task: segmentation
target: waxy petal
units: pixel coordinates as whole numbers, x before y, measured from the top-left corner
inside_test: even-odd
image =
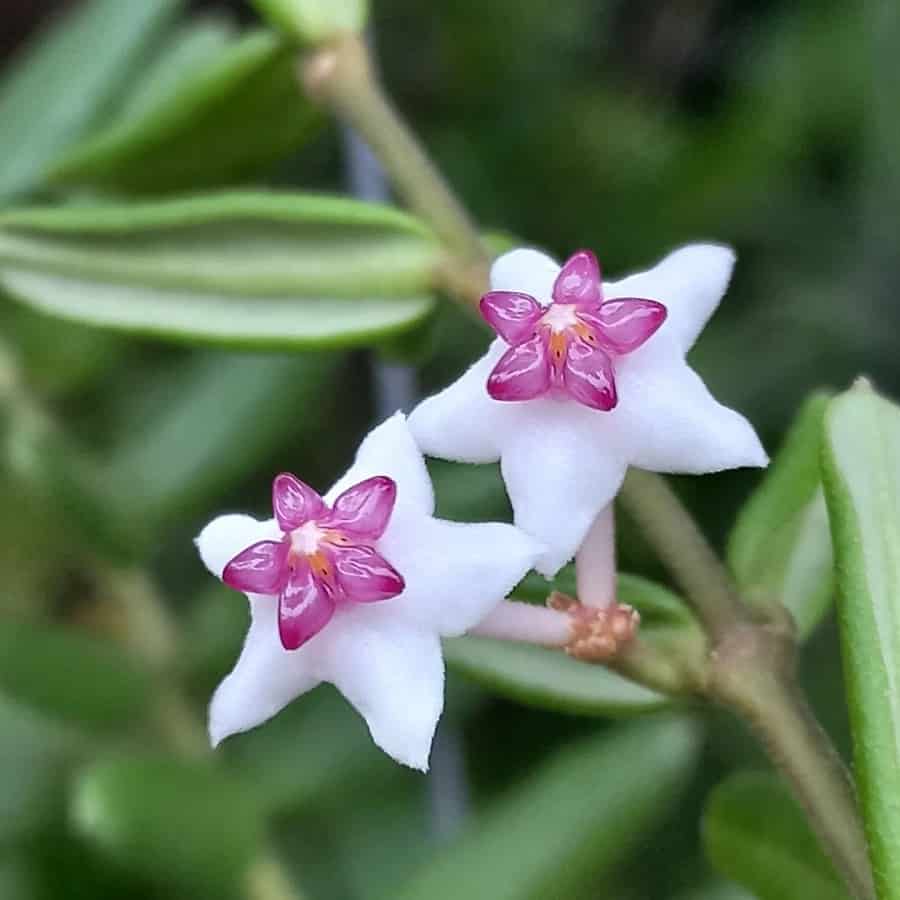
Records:
[[[535,400],[527,405],[528,419],[506,442],[500,465],[513,509],[517,526],[543,543],[548,548],[534,567],[542,574],[550,578],[573,557],[597,515],[617,493],[625,474],[626,462],[609,436],[608,416],[576,403],[547,399]]]
[[[600,342],[617,354],[628,354],[640,347],[660,328],[666,319],[667,314],[666,307],[662,304],[653,300],[637,298],[625,298],[603,303],[594,314],[582,315],[582,319],[593,327]]]
[[[487,391],[494,400],[505,401],[521,401],[530,400],[543,394],[549,389],[551,382],[551,365],[544,337],[539,334],[531,339],[506,351],[495,366],[487,381]]]
[[[213,747],[232,734],[246,731],[268,720],[294,699],[320,683],[310,651],[313,645],[289,653],[280,644],[278,629],[278,603],[270,596],[250,595],[251,625],[240,656],[233,670],[220,684],[211,701],[209,713],[209,733]]]
[[[231,588],[244,592],[269,595],[277,595],[286,582],[289,574],[286,565],[289,547],[285,541],[263,541],[251,545],[243,550],[228,562],[222,574],[222,581]]]
[[[396,596],[402,592],[405,586],[404,579],[376,550],[367,546],[356,546],[346,547],[334,546],[329,551],[334,564],[337,581],[347,599],[360,603],[376,602]]]
[[[226,565],[247,547],[262,541],[278,541],[283,536],[274,519],[262,522],[248,515],[236,514],[228,514],[216,518],[205,527],[195,541],[202,560],[210,572],[218,578],[222,577]]]
[[[552,258],[541,252],[530,248],[519,248],[503,254],[494,261],[490,274],[490,286],[493,291],[510,291],[526,293],[537,299],[543,306],[551,302],[554,284],[561,268]]]
[[[634,297],[643,297],[655,299],[666,306],[668,315],[663,333],[668,333],[682,354],[689,350],[718,305],[728,286],[735,260],[735,254],[729,247],[712,244],[692,244],[673,251],[652,269],[604,286],[606,300]]]
[[[588,250],[580,250],[571,256],[564,264],[555,281],[552,292],[553,301],[592,308],[599,305],[603,298],[599,264],[594,253]]]
[[[408,528],[396,528],[392,525],[379,546],[403,574],[406,584],[405,592],[390,603],[391,610],[408,621],[448,637],[460,635],[476,625],[506,596],[533,566],[545,549],[538,541],[511,525],[496,523],[466,524],[427,518]]]
[[[506,434],[515,430],[523,409],[521,405],[493,400],[486,390],[486,384],[492,370],[508,347],[499,337],[492,344],[487,353],[454,382],[438,394],[423,401],[414,409],[409,418],[410,428],[422,452],[445,459],[469,463],[482,463],[495,462],[500,458],[502,444]]]
[[[278,632],[284,650],[292,651],[296,650],[321,631],[331,619],[335,610],[335,601],[326,588],[315,576],[308,562],[302,558],[295,560],[293,571],[280,593],[278,604]]]
[[[337,527],[350,534],[373,541],[378,539],[383,534],[394,508],[397,494],[397,486],[394,480],[383,475],[378,475],[364,480],[348,488],[336,498],[333,504],[332,511],[324,521],[325,525]]]
[[[326,509],[321,497],[316,491],[289,473],[281,473],[274,479],[272,491],[272,502],[275,515],[281,529],[286,532],[297,528],[309,521],[319,518]]]
[[[377,476],[386,476],[396,484],[396,497],[392,519],[409,515],[431,515],[434,510],[434,493],[423,456],[411,432],[405,416],[398,412],[373,429],[359,447],[354,463],[345,474],[326,495],[326,501],[334,505],[342,493],[365,480]]]
[[[634,357],[626,357],[617,376],[621,401],[613,414],[614,434],[630,464],[653,471],[701,474],[746,466],[759,467],[767,465],[768,458],[753,427],[743,416],[716,401],[698,375],[679,357],[672,357],[666,362],[659,358],[633,365]]]
[[[580,339],[574,339],[569,344],[563,374],[564,386],[571,397],[590,408],[606,412],[614,408],[618,401],[613,364],[609,357],[603,350]]]
[[[534,333],[538,321],[544,311],[534,297],[524,293],[508,291],[492,291],[482,297],[479,306],[482,315],[495,332],[509,344],[514,346],[528,340]]]
[[[435,634],[397,622],[390,615],[387,606],[353,606],[340,611],[322,637],[321,668],[327,680],[332,682],[365,719],[374,742],[400,763],[426,772],[433,735],[443,707],[444,668],[439,638]]]

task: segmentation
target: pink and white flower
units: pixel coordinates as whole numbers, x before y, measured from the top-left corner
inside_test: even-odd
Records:
[[[485,463],[499,460],[518,526],[548,547],[535,568],[549,577],[574,556],[593,523],[617,493],[628,465],[660,472],[703,473],[744,466],[766,466],[768,459],[754,430],[744,417],[717,402],[684,358],[723,296],[734,264],[734,253],[723,245],[695,244],[676,250],[649,271],[604,284],[594,255],[581,250],[561,268],[550,257],[531,249],[514,250],[497,259],[491,270],[491,290],[481,301],[483,315],[499,335],[484,357],[448,388],[420,404],[410,417],[410,426],[421,449],[431,455],[460,462]]]
[[[425,771],[434,731],[442,709],[444,670],[439,638],[463,634],[488,615],[532,566],[544,548],[515,527],[499,523],[461,524],[433,518],[434,500],[428,472],[401,413],[374,429],[361,445],[352,468],[324,497],[291,475],[278,475],[273,486],[274,519],[262,522],[245,515],[224,515],[212,521],[197,538],[198,551],[211,572],[249,597],[251,628],[236,666],[217,689],[210,706],[209,732],[214,745],[229,735],[255,727],[280,711],[287,703],[322,682],[332,682],[365,718],[375,743],[400,762]]]

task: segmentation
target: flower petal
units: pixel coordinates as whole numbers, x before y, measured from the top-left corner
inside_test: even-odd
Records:
[[[316,491],[289,473],[281,473],[273,480],[272,499],[273,510],[280,527],[284,531],[290,531],[299,527],[308,521],[318,518],[325,510],[323,500]]]
[[[205,527],[195,541],[202,560],[211,573],[221,579],[225,567],[233,558],[246,548],[261,541],[281,539],[281,532],[275,520],[259,521],[248,515],[228,514],[216,518]]]
[[[364,480],[348,488],[340,494],[334,502],[331,513],[326,520],[328,525],[336,526],[349,533],[375,541],[383,534],[394,508],[397,494],[397,486],[393,479],[380,474]]]
[[[647,341],[660,327],[666,319],[667,311],[664,305],[653,300],[634,298],[624,298],[603,303],[595,314],[591,315],[582,314],[581,318],[594,326],[598,339],[615,353],[622,354],[631,353]]]
[[[366,479],[376,476],[386,476],[396,484],[396,498],[393,516],[411,511],[430,516],[434,509],[434,494],[423,456],[411,432],[405,416],[398,412],[373,429],[360,445],[354,463],[341,479],[333,486],[326,496],[326,502],[334,504],[342,493]]]
[[[224,568],[222,579],[225,584],[239,591],[268,595],[277,595],[289,577],[286,565],[289,546],[285,541],[263,541],[251,545],[232,558]]]
[[[335,546],[330,549],[330,554],[334,562],[338,583],[348,599],[360,603],[375,602],[396,596],[404,590],[405,584],[404,579],[376,550],[367,546],[358,545],[347,547]],[[422,521],[427,521],[427,517],[422,517]]]
[[[436,635],[394,621],[384,605],[349,607],[340,611],[320,640],[321,671],[325,679],[332,682],[365,719],[374,742],[400,763],[426,772],[434,732],[443,707],[444,670],[439,639]]]
[[[551,301],[554,282],[561,269],[552,258],[534,249],[521,248],[513,250],[502,255],[494,261],[490,274],[490,283],[492,291],[515,291],[527,293],[544,305]]]
[[[600,269],[596,256],[590,250],[580,250],[571,256],[564,264],[555,281],[552,291],[553,299],[557,302],[581,305],[591,307],[599,305],[602,301],[602,284],[600,278]]]
[[[278,608],[278,627],[281,643],[285,650],[292,651],[296,650],[321,631],[329,622],[335,612],[335,601],[320,581],[316,579],[310,566],[304,559],[300,558],[295,561],[293,570],[279,595]]]
[[[467,524],[427,518],[408,528],[391,526],[378,546],[404,574],[406,588],[403,594],[385,604],[385,610],[447,637],[462,634],[480,622],[513,588],[532,567],[544,549],[543,545],[514,526],[496,523]]]
[[[617,397],[614,368],[611,359],[601,348],[592,345],[581,339],[570,340],[563,372],[564,385],[569,394],[577,401],[593,409],[607,412],[617,405]]]
[[[277,600],[268,596],[250,595],[251,625],[241,654],[233,670],[220,684],[211,701],[209,713],[209,734],[214,747],[230,735],[248,730],[271,718],[292,700],[317,685],[321,679],[316,675],[311,645],[294,652],[285,651],[279,640]]]
[[[519,401],[530,400],[543,394],[549,389],[551,382],[551,367],[545,339],[542,335],[536,335],[530,340],[508,349],[500,359],[492,371],[487,381],[487,391],[492,398],[501,401]]]
[[[680,351],[686,352],[692,345],[719,303],[727,288],[735,260],[735,254],[730,247],[712,244],[692,244],[673,251],[652,269],[606,285],[604,292],[607,300],[629,297],[643,297],[655,299],[667,307],[668,315],[664,331],[671,334]]]
[[[511,345],[516,345],[528,339],[533,334],[538,320],[542,314],[542,308],[533,297],[525,293],[510,291],[492,291],[482,296],[479,307],[483,317],[499,336]]]
[[[746,466],[759,467],[767,465],[768,458],[752,426],[743,416],[717,402],[698,375],[679,357],[673,356],[667,362],[655,356],[639,364],[635,357],[625,357],[618,375],[620,403],[612,415],[616,436],[629,464],[654,471],[699,474]]]
[[[491,371],[508,347],[499,337],[493,343],[487,353],[459,378],[441,392],[419,404],[410,415],[409,425],[421,450],[430,455],[461,462],[476,463],[496,462],[499,458],[504,435],[516,429],[523,409],[521,405],[494,400],[487,392],[486,385]]]
[[[561,402],[551,399],[540,399],[528,404],[529,418],[507,442],[503,452],[501,467],[518,527],[539,540],[548,548],[534,567],[541,573],[551,578],[575,553],[600,510],[608,504],[621,485],[626,466],[612,435],[608,419],[615,413],[600,415],[594,410],[569,401]]]

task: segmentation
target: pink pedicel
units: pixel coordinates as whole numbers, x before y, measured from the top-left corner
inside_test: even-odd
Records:
[[[242,592],[278,596],[279,635],[286,650],[296,650],[325,627],[339,604],[350,602],[369,603],[394,597],[405,589],[404,579],[374,548],[374,543],[383,535],[392,514],[396,498],[396,483],[384,475],[367,479],[343,491],[330,509],[317,492],[286,472],[275,477],[272,494],[275,517],[283,534],[280,540],[258,542],[241,551],[225,567],[222,578],[227,585]]]
[[[584,405],[602,411],[612,410],[618,402],[615,379],[615,359],[637,349],[655,333],[667,318],[666,306],[654,300],[637,298],[619,298],[604,302],[599,264],[592,251],[582,250],[572,255],[562,268],[553,286],[551,303],[545,307],[527,293],[493,290],[482,297],[480,307],[483,317],[510,347],[497,363],[488,379],[487,390],[492,398],[502,401],[525,401],[554,391],[563,392]]]

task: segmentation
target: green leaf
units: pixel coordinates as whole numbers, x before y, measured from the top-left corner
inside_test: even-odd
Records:
[[[621,727],[587,739],[558,754],[480,816],[466,832],[400,890],[392,892],[392,900],[459,900],[528,900],[541,897],[566,897],[590,877],[595,887],[668,809],[689,777],[699,748],[699,735],[690,721],[665,716]]]
[[[120,90],[122,79],[130,74],[148,44],[153,41],[182,5],[181,0],[161,0],[151,3],[123,3],[119,0],[91,0],[60,19],[18,58],[0,86],[0,133],[5,136],[0,152],[0,200],[28,192],[39,182],[50,159],[89,127]]]
[[[262,16],[297,41],[313,44],[325,42],[344,33],[361,33],[365,27],[368,10],[368,0],[251,0]]]
[[[390,207],[322,195],[232,192],[150,203],[18,210],[0,214],[0,283],[12,295],[42,311],[94,325],[191,341],[246,346],[344,346],[370,342],[416,325],[431,311],[430,282],[439,249],[429,232],[414,219]]]
[[[246,473],[299,426],[308,440],[334,407],[327,399],[341,360],[333,355],[233,355],[211,354],[192,361],[177,374],[177,392],[160,412],[137,424],[111,456],[107,471],[112,479],[128,489],[127,503],[152,530],[204,508],[221,490]],[[223,399],[228,413],[223,415]]]
[[[900,408],[874,392],[867,383],[861,382],[831,402],[825,420],[824,479],[836,559],[840,596],[838,614],[854,748],[854,768],[879,899],[900,898],[900,807],[895,800],[900,793],[900,689],[896,680],[900,671]]]
[[[803,407],[760,486],[743,508],[729,540],[728,561],[748,600],[763,605],[779,599],[792,614],[800,637],[805,639],[827,613],[835,591],[831,543],[820,475],[820,460],[823,437],[823,420],[829,400],[828,395],[820,393],[812,396]]]
[[[132,193],[188,190],[247,181],[292,153],[314,133],[320,120],[318,112],[303,98],[296,78],[294,52],[269,31],[254,30],[208,57],[209,36],[201,45],[205,55],[199,55],[194,44],[178,49],[177,69],[169,68],[164,82],[156,70],[136,101],[137,107],[126,108],[121,119],[68,151],[54,162],[48,176],[54,182],[104,187]]]
[[[65,628],[4,620],[0,629],[0,690],[13,699],[53,717],[81,724],[92,729],[116,729],[131,724],[145,712],[151,693],[151,681],[148,675],[134,664],[129,655],[110,644]]]
[[[448,666],[491,691],[523,703],[541,708],[580,715],[615,716],[636,715],[664,707],[670,702],[666,697],[599,666],[593,666],[573,659],[558,650],[479,637],[468,636],[444,640],[444,653]]]
[[[715,789],[708,802],[703,819],[703,838],[707,855],[720,872],[749,889],[761,900],[849,900],[830,862],[820,848],[801,811],[783,785],[774,777],[766,773],[742,772],[733,775]]]
[[[246,786],[207,763],[183,761],[161,757],[114,759],[93,764],[76,782],[71,802],[73,823],[79,834],[109,860],[140,875],[155,884],[197,891],[196,897],[236,896],[242,879],[260,847],[263,825],[258,802]]]

